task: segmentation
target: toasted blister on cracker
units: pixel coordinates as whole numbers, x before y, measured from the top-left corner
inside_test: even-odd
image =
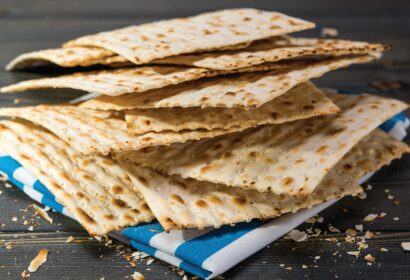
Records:
[[[232,188],[224,185],[190,179],[183,179],[178,175],[166,176],[147,168],[143,168],[124,159],[119,161],[130,173],[131,178],[138,187],[157,218],[163,227],[167,230],[195,227],[202,228],[208,226],[218,227],[224,224],[229,224],[256,219],[263,219],[275,217],[288,212],[292,212],[347,195],[356,195],[362,191],[361,187],[356,183],[357,178],[353,178],[344,171],[344,166],[348,163],[354,166],[348,171],[356,175],[372,172],[389,163],[395,158],[400,158],[402,154],[409,151],[406,144],[402,143],[381,131],[377,130],[372,132],[345,155],[341,161],[326,175],[312,193],[308,196],[299,198],[288,195],[279,195],[238,188]],[[402,146],[393,156],[383,145],[385,140],[389,140],[389,145]],[[369,164],[364,165],[354,160],[359,159],[365,153]],[[368,152],[368,145],[373,146],[376,152]]]
[[[245,128],[268,124],[277,124],[322,115],[335,113],[339,111],[337,106],[330,101],[321,91],[310,82],[306,82],[295,87],[283,95],[267,103],[256,109],[246,110],[238,108],[201,108],[197,107],[187,108],[169,108],[147,109],[134,109],[125,111],[125,117],[128,127],[128,132],[139,134],[150,132],[160,132],[165,130],[176,131],[202,129],[226,129],[234,127],[241,127]]]
[[[189,53],[214,50],[234,45],[308,29],[315,27],[313,23],[279,13],[246,8],[244,9],[230,9],[206,13],[191,17],[166,20],[118,29],[86,36],[67,42],[64,47],[83,46],[90,46],[99,47],[114,52],[138,65],[157,59],[185,53]]]
[[[76,66],[85,67],[95,65],[123,65],[128,62],[127,60],[107,50],[101,48],[87,47],[73,47],[69,48],[61,48],[41,50],[22,54],[14,59],[6,66],[6,70],[19,70],[28,68],[32,68],[44,66],[48,66],[54,64],[63,67],[78,67]]]
[[[153,220],[152,212],[144,201],[137,187],[131,182],[127,172],[122,169],[117,162],[107,157],[97,155],[90,157],[81,156],[66,143],[50,132],[40,127],[25,121],[2,121],[0,127],[0,142],[3,150],[20,163],[46,186],[55,196],[58,201],[65,206],[87,231],[92,235],[104,235],[111,231]]]
[[[94,154],[101,154],[105,155],[111,152],[118,152],[132,150],[137,150],[146,147],[160,145],[167,145],[173,143],[212,137],[246,129],[243,127],[234,127],[226,129],[221,129],[207,130],[203,129],[179,131],[179,132],[168,131],[147,133],[139,135],[135,135],[128,132],[127,125],[121,112],[103,111],[85,109],[70,105],[38,105],[40,106],[13,108],[0,108],[0,116],[16,117],[30,121],[46,128],[54,133],[66,142],[74,149],[80,153],[85,155]]]
[[[364,42],[334,39],[300,38],[281,36],[253,42],[250,46],[244,49],[232,51],[218,51],[206,53],[192,54],[188,54],[170,57],[155,61],[157,63],[192,66],[218,70],[231,70],[269,62],[274,62],[286,59],[292,59],[310,56],[330,56],[353,55],[384,51],[390,48],[388,45]]]
[[[310,79],[319,77],[330,71],[357,63],[363,63],[371,61],[376,58],[366,55],[365,56],[347,57],[343,57],[328,59],[312,59],[299,61],[270,63],[249,67],[261,67],[264,65],[272,65],[278,68],[267,72],[254,72],[234,75],[227,77],[217,77],[205,80],[199,80],[170,87],[151,90],[140,94],[126,94],[119,96],[101,96],[82,103],[81,107],[104,110],[119,110],[139,108],[158,108],[181,107],[208,107],[243,108],[247,109],[256,108],[280,96],[288,91],[295,86]]]
[[[168,146],[151,147],[126,153],[124,156],[137,163],[171,174],[177,174],[185,178],[191,178],[238,187],[279,194],[288,194],[298,196],[304,196],[311,193],[331,168],[359,141],[387,119],[406,109],[408,105],[401,101],[373,96],[358,96],[327,93],[328,97],[342,110],[340,114],[322,116],[276,125],[268,125],[250,129],[240,132],[209,139]]]

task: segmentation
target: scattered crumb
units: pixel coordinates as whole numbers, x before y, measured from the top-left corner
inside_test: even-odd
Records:
[[[44,208],[44,209],[34,204],[32,204],[32,206],[36,213],[47,221],[51,224],[53,223],[53,221],[50,217],[47,212],[49,210],[45,210],[48,208]]]
[[[138,260],[143,259],[149,256],[149,255],[145,253],[140,251],[137,251],[131,254],[132,258],[134,258],[134,260]]]
[[[363,221],[368,222],[370,222],[376,219],[378,216],[377,214],[372,214],[374,213],[367,215],[363,220]]]
[[[379,251],[386,252],[388,251],[388,249],[383,247],[379,249],[381,250]]]
[[[340,230],[336,228],[335,227],[330,225],[328,228],[329,231],[333,233],[340,233]]]
[[[368,244],[367,244],[363,242],[359,242],[357,243],[359,247],[357,248],[360,250],[367,249],[368,248]]]
[[[357,197],[362,200],[366,199],[367,197],[367,196],[366,192],[361,192],[357,194]]]
[[[318,256],[315,256],[314,259],[316,260],[318,260],[322,257]]]
[[[352,229],[351,230],[350,228],[346,230],[346,234],[350,235],[354,237],[358,234],[357,233],[356,230]]]
[[[33,226],[31,226],[26,230],[31,231],[35,230],[34,229]]]
[[[393,200],[394,198],[394,196],[390,194],[389,193],[387,197],[389,200]]]
[[[25,279],[30,277],[30,273],[25,270],[21,273],[22,278]]]
[[[0,195],[4,194],[2,193],[4,192],[0,190]]]
[[[401,246],[403,249],[403,250],[408,251],[410,251],[410,242],[403,242],[402,241]]]
[[[291,271],[292,269],[292,267],[287,267],[284,269]]]
[[[5,242],[5,246],[7,250],[11,250],[12,248],[12,243],[11,242],[7,242],[6,244]]]
[[[18,104],[22,101],[18,98],[15,98],[13,101],[14,104]]]
[[[388,214],[383,212],[381,213],[380,213],[378,217],[381,218],[385,217],[385,216]]]
[[[393,203],[396,205],[400,205],[400,200],[396,199],[397,200],[393,200]]]
[[[374,233],[370,232],[371,231],[366,231],[365,236],[364,234],[365,239],[370,239],[374,237]]]
[[[308,237],[306,233],[298,230],[292,230],[283,238],[292,240],[296,242],[299,242],[307,240]]]
[[[307,265],[303,264],[302,267],[303,268],[305,269],[309,267]]]
[[[334,28],[322,28],[321,31],[321,36],[324,37],[337,37],[339,34],[338,30]]]
[[[372,190],[373,186],[372,188],[372,185],[368,184],[366,187],[366,190]]]
[[[12,219],[10,219],[14,222],[17,222],[18,218],[17,220],[17,217],[12,217]]]
[[[374,263],[376,259],[371,254],[367,254],[364,258],[366,260],[373,263],[373,261]]]
[[[347,254],[352,255],[358,257],[360,255],[360,251],[348,251]]]
[[[384,189],[385,193],[389,193],[390,191],[390,189]]]
[[[280,267],[284,267],[284,264],[280,264]]]
[[[363,225],[361,224],[357,224],[359,225],[355,225],[355,229],[358,231],[362,232],[363,230]]]
[[[102,240],[102,237],[100,236],[94,236],[95,239],[99,242],[103,241]]]
[[[74,237],[73,236],[69,236],[65,242],[66,243],[72,243],[70,242],[74,241]]]
[[[393,220],[398,221],[399,221],[399,217],[394,217]]]
[[[28,268],[28,271],[31,272],[36,272],[39,267],[47,261],[48,254],[48,250],[46,249],[41,249],[38,254],[31,262]]]
[[[131,276],[133,280],[144,280],[144,276],[140,273],[136,271],[131,275]]]
[[[154,262],[154,258],[149,258],[148,260],[147,258],[146,265],[150,265]]]

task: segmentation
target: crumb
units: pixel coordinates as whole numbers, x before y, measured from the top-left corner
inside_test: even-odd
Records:
[[[330,225],[328,228],[329,231],[333,233],[340,233],[340,230],[336,228],[335,227]]]
[[[367,215],[363,220],[363,221],[368,222],[370,222],[376,219],[378,216],[377,214],[372,214],[374,213]]]
[[[396,199],[397,200],[393,200],[393,203],[396,205],[400,205],[400,200]]]
[[[372,185],[368,184],[366,187],[366,190],[372,190],[373,186],[372,188]]]
[[[131,276],[133,280],[144,280],[144,276],[140,273],[136,271],[131,275]]]
[[[364,234],[365,239],[370,239],[374,237],[374,233],[370,232],[371,231],[366,231],[365,236]]]
[[[357,194],[357,197],[362,200],[366,199],[367,197],[367,196],[366,192],[361,192]]]
[[[383,212],[379,214],[378,217],[381,218],[385,217],[385,216],[388,214]]]
[[[70,242],[74,241],[74,237],[73,236],[69,236],[65,242],[66,243],[70,243]]]
[[[16,217],[12,217],[12,219],[10,219],[14,222],[17,222],[18,218]]]
[[[32,204],[32,206],[36,213],[47,221],[51,224],[53,223],[53,221],[50,217],[47,212],[50,209],[46,207],[44,209],[34,204]]]
[[[26,230],[30,231],[34,231],[34,230],[33,226],[31,226]]]
[[[149,258],[146,263],[146,265],[150,265],[154,262],[154,258]]]
[[[318,260],[322,257],[318,256],[315,256],[314,259],[316,260]]]
[[[383,247],[379,249],[381,250],[379,251],[386,252],[388,251],[388,249]]]
[[[394,196],[390,194],[389,193],[387,197],[389,200],[393,200],[394,198]]]
[[[22,101],[18,98],[15,98],[13,101],[14,104],[18,104]]]
[[[30,277],[30,273],[25,270],[21,273],[22,278],[25,279]]]
[[[371,254],[367,254],[364,258],[366,260],[372,263],[375,262],[376,259]]]
[[[399,217],[394,217],[393,220],[398,221],[399,221]]]
[[[307,265],[303,264],[302,267],[303,268],[305,269],[309,267]]]
[[[291,271],[292,269],[292,267],[287,267],[284,269]]]
[[[356,230],[352,229],[351,230],[350,228],[346,230],[346,234],[351,235],[349,236],[355,237],[357,234]]]
[[[360,255],[360,251],[348,251],[347,254],[352,255],[358,257]]]
[[[361,224],[357,224],[359,225],[355,225],[355,229],[358,231],[362,232],[363,230],[363,225]]]
[[[337,37],[339,33],[337,29],[333,28],[322,28],[321,31],[321,36],[324,37]]]
[[[48,250],[46,249],[41,249],[38,254],[31,262],[28,268],[28,271],[31,272],[36,272],[39,267],[47,261],[48,254]]]
[[[402,241],[401,246],[403,249],[403,250],[408,251],[410,251],[410,242],[403,242]]]
[[[308,237],[306,233],[298,230],[292,230],[283,238],[292,240],[296,242],[299,242],[307,240]]]

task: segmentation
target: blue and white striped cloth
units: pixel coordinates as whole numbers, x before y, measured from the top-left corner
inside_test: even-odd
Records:
[[[166,233],[158,222],[127,228],[121,231],[109,233],[111,236],[130,245],[135,248],[148,254],[178,267],[204,279],[210,279],[225,272],[232,267],[282,236],[316,214],[333,204],[337,200],[332,200],[320,205],[291,214],[287,214],[276,219],[264,222],[254,221],[247,223],[241,223],[234,226],[224,226],[218,229],[199,230],[191,229]],[[7,155],[0,155],[0,171],[15,185],[33,199],[67,216],[73,218],[72,214],[60,204],[56,200],[54,196],[43,184],[12,158]],[[406,130],[410,123],[408,118],[403,114],[398,114],[379,127],[401,141],[406,135]],[[373,174],[369,174],[360,180],[361,184]]]

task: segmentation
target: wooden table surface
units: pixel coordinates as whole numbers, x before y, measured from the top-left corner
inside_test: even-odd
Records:
[[[164,18],[193,15],[200,12],[230,7],[252,7],[275,10],[316,22],[318,29],[303,34],[319,36],[321,27],[337,28],[340,37],[361,40],[378,41],[392,44],[393,48],[380,63],[356,66],[346,70],[337,71],[317,80],[317,85],[386,95],[409,101],[410,69],[410,2],[377,0],[371,1],[346,0],[342,1],[317,0],[313,1],[181,1],[177,0],[151,1],[118,0],[114,1],[89,1],[75,0],[67,1],[45,0],[28,1],[16,0],[0,0],[0,65],[2,69],[12,58],[23,52],[59,46],[62,42],[80,35]],[[410,155],[380,171],[370,181],[373,189],[367,192],[367,200],[346,198],[322,213],[325,222],[314,226],[325,232],[331,223],[343,233],[327,233],[300,243],[281,239],[261,251],[224,274],[226,279],[348,279],[352,278],[373,279],[410,279],[410,253],[402,251],[401,242],[410,241]],[[31,273],[31,279],[124,279],[139,270],[148,279],[182,279],[166,264],[157,260],[148,266],[141,260],[134,269],[113,249],[90,239],[77,223],[52,212],[53,225],[33,215],[32,208],[26,208],[32,201],[16,188],[8,188],[3,181],[0,185],[0,263],[0,279],[20,279],[23,271],[41,248],[48,248],[50,253],[48,261],[35,273]],[[80,95],[77,91],[65,90],[36,92],[0,96],[0,106],[16,106],[13,99],[20,98],[18,106],[36,104],[43,102],[52,103],[64,101]],[[357,249],[357,245],[346,242],[344,231],[362,223],[365,230],[381,233],[368,241],[369,247],[357,258],[346,253]],[[31,78],[42,77],[42,74],[26,73],[10,73],[0,70],[0,86]],[[368,213],[387,213],[386,217],[367,223],[361,221]],[[368,253],[376,257],[376,263],[370,267],[362,257]],[[387,198],[387,189],[395,198],[397,204]],[[68,244],[64,243],[69,236],[75,237],[75,241]],[[337,237],[338,242],[328,242],[325,238]],[[11,242],[11,249],[6,249],[6,242]],[[27,230],[33,223],[34,231]],[[387,252],[380,251],[380,248],[388,248]]]

